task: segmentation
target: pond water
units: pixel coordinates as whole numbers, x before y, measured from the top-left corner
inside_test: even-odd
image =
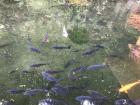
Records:
[[[140,82],[139,84],[140,76],[140,65],[139,61],[140,59],[139,55],[135,57],[133,56],[130,57],[131,53],[140,54],[138,41],[139,42],[138,38],[140,34],[140,11],[139,9],[140,5],[138,0],[63,0],[1,0],[0,3],[0,105],[75,105],[140,105]],[[129,48],[128,44],[136,44],[138,47],[137,49]],[[121,93],[122,88],[124,89]]]

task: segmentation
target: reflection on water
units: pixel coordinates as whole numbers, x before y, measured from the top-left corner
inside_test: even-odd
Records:
[[[0,104],[5,105],[72,105],[134,105],[134,102],[139,105],[140,94],[138,95],[140,86],[138,80],[140,80],[139,65],[138,61],[139,59],[139,51],[138,36],[140,35],[139,28],[139,2],[134,0],[121,1],[111,0],[69,0],[57,0],[59,1],[51,0],[25,0],[2,0],[0,3],[0,77]],[[119,89],[124,91],[119,92]],[[135,55],[130,57],[131,54]]]

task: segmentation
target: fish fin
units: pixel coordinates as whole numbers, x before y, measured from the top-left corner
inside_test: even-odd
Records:
[[[137,40],[136,45],[140,46],[140,35]]]

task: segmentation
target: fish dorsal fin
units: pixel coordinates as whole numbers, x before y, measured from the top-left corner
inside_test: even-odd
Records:
[[[136,45],[140,46],[140,35],[137,40]]]

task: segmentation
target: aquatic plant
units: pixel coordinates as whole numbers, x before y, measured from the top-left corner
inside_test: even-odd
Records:
[[[73,42],[77,44],[83,44],[88,42],[89,40],[89,35],[87,30],[85,29],[87,28],[82,27],[78,27],[74,26],[73,29],[74,30],[69,30],[69,35],[70,33],[69,37],[71,40]]]

